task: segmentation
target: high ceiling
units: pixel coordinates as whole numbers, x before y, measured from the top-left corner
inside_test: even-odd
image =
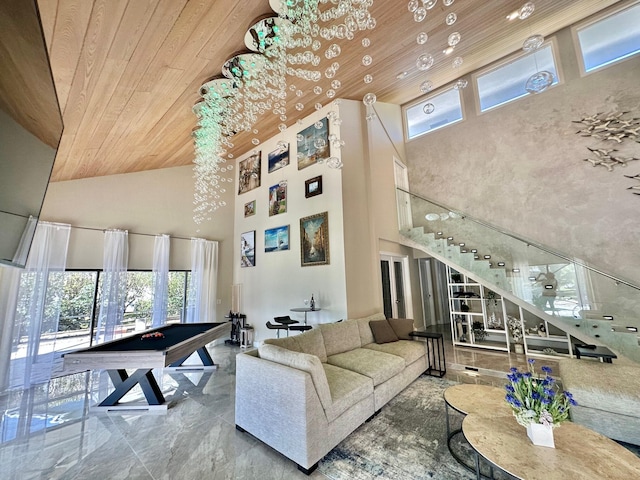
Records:
[[[191,107],[199,100],[198,89],[205,81],[220,74],[223,63],[234,54],[245,49],[243,39],[246,31],[257,19],[272,12],[266,0],[38,0],[54,78],[64,123],[64,130],[52,178],[57,181],[186,165],[192,163],[193,151],[191,132],[197,123]],[[523,40],[533,34],[549,35],[617,2],[613,0],[534,0],[535,12],[525,20],[506,21],[506,16],[523,5],[525,0],[456,0],[448,7],[440,0],[421,23],[416,23],[407,8],[407,0],[375,0],[370,12],[377,22],[376,29],[356,32],[354,40],[332,41],[341,45],[342,53],[337,59],[326,60],[322,54],[329,43],[325,41],[320,52],[323,61],[318,68],[322,73],[328,64],[337,60],[341,66],[336,77],[342,82],[336,97],[359,100],[370,90],[377,95],[378,101],[403,104],[421,96],[419,85],[428,77],[437,88],[521,48]],[[312,94],[313,83],[289,78],[289,82],[306,92],[298,99],[292,92],[287,100],[287,126],[312,112],[316,102],[329,103],[327,96]],[[264,140],[276,134],[281,119],[268,112],[258,123],[259,135],[243,133],[235,136],[233,153],[237,156],[254,148],[250,140],[256,136]],[[433,53],[435,65],[427,72],[417,71],[415,59],[424,52]],[[446,57],[443,52],[449,33],[460,31],[462,39],[452,56]],[[417,45],[416,38],[419,32],[427,32],[429,39],[425,45]],[[457,13],[457,22],[450,27],[443,19],[450,12]],[[451,57],[462,56],[464,63],[457,70],[451,67]],[[370,54],[374,61],[369,68],[361,64],[363,54]],[[323,76],[318,84],[326,91],[331,81]],[[366,86],[363,75],[373,74],[374,82]],[[300,100],[306,107],[298,112],[292,105]],[[365,36],[372,44],[366,49],[361,45]],[[409,73],[404,79],[395,78],[403,70]]]

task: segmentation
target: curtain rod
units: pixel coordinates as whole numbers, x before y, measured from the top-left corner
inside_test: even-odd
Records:
[[[72,225],[71,228],[102,232],[105,232],[110,229],[95,228],[93,227],[80,226],[76,226]],[[154,237],[161,234],[156,234],[144,233],[128,231],[128,234],[132,235],[145,236]],[[186,237],[171,235],[169,235],[170,238],[175,239],[186,240],[190,240],[193,238],[200,238],[198,237]],[[219,240],[214,240],[217,241]]]

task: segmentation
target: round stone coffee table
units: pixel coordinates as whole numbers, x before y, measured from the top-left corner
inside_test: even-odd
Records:
[[[516,478],[530,480],[570,480],[587,479],[627,480],[640,478],[640,459],[630,451],[604,436],[583,426],[568,421],[553,430],[555,448],[534,446],[527,436],[526,429],[518,424],[513,416],[499,416],[489,417],[477,414],[470,414],[463,419],[462,429],[464,436],[476,453],[476,477],[480,480],[479,456]]]
[[[457,428],[451,432],[449,407],[462,415],[476,414],[475,415],[490,417],[501,416],[512,416],[512,411],[505,400],[506,391],[502,388],[484,385],[470,384],[461,384],[447,388],[444,392],[446,425],[447,435],[447,446],[451,454],[459,463],[470,471],[475,472],[476,468],[463,460],[451,447],[451,441],[454,436],[462,432],[462,428]]]

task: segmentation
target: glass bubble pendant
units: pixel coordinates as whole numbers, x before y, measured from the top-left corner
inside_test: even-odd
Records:
[[[376,102],[377,98],[375,94],[373,93],[367,93],[363,98],[363,103],[367,106],[373,105]]]
[[[457,20],[457,16],[456,14],[452,12],[447,15],[445,19],[445,23],[449,26],[453,25],[456,21]]]
[[[420,70],[422,71],[427,70],[433,65],[434,61],[434,57],[430,54],[421,54],[416,61],[416,67]]]
[[[426,93],[430,91],[433,87],[433,85],[431,81],[430,80],[426,80],[422,82],[420,86],[420,90],[422,93]]]
[[[466,88],[468,84],[468,81],[464,79],[458,79],[454,84],[454,89],[458,90]]]
[[[547,71],[541,71],[532,75],[527,81],[525,85],[526,91],[533,94],[540,93],[546,90],[554,81],[554,77],[552,73]]]
[[[424,7],[428,10],[432,9],[437,3],[437,0],[424,0],[423,3]]]
[[[525,40],[523,44],[523,51],[527,52],[527,53],[538,49],[542,45],[544,41],[544,37],[541,35],[532,35]]]

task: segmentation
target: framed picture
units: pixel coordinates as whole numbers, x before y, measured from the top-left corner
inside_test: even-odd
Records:
[[[329,240],[328,212],[321,213],[306,217],[300,219],[301,266],[326,265],[330,263]]]
[[[287,225],[265,230],[265,241],[264,241],[266,253],[270,252],[279,251],[289,250],[289,225]]]
[[[241,267],[251,267],[255,266],[255,230],[247,232],[241,234]]]
[[[271,173],[277,170],[286,166],[290,164],[289,157],[289,144],[282,142],[278,149],[273,151],[268,154],[268,173]]]
[[[328,121],[326,117],[301,131],[297,136],[297,150],[298,170],[301,170],[318,162],[318,160],[323,160],[329,158]]]
[[[322,194],[322,176],[318,176],[305,181],[305,198],[309,198],[318,195]]]
[[[244,204],[244,216],[245,218],[251,216],[255,214],[256,201],[254,200],[252,201]]]
[[[269,216],[279,215],[277,214],[285,213],[287,209],[286,199],[287,195],[287,187],[286,183],[281,183],[274,185],[269,188]]]
[[[255,153],[257,154],[252,155],[246,159],[239,162],[239,169],[238,195],[242,194],[259,187],[261,183],[261,152]]]

